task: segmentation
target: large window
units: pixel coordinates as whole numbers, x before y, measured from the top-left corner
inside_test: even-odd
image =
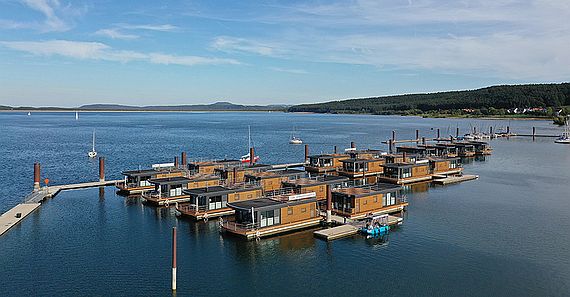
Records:
[[[210,210],[219,209],[225,207],[225,203],[223,201],[222,196],[213,196],[208,198],[209,204],[208,209]]]
[[[383,206],[388,206],[395,205],[396,203],[396,197],[395,193],[385,193],[387,194],[383,195],[382,202],[383,202]]]
[[[408,178],[412,176],[412,172],[411,174],[412,168],[402,168],[401,171],[401,178]]]
[[[277,224],[281,223],[280,222],[279,210],[271,210],[267,211],[261,211],[260,214],[260,226],[263,227],[271,226]]]

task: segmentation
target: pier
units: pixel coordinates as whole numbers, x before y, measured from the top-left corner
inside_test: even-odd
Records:
[[[40,163],[34,163],[34,190],[24,198],[24,202],[17,205],[0,216],[0,236],[16,225],[31,213],[37,209],[46,198],[52,198],[60,192],[64,190],[70,190],[88,188],[97,187],[114,186],[117,182],[121,182],[123,180],[105,180],[104,169],[104,158],[100,158],[99,161],[100,168],[99,173],[99,181],[71,184],[40,187]]]
[[[434,176],[433,178],[433,182],[437,184],[445,185],[450,184],[466,181],[478,179],[480,177],[477,175],[462,175],[460,176]]]
[[[350,220],[346,219],[347,223],[339,226],[333,227],[327,229],[319,230],[314,232],[314,236],[318,238],[330,241],[354,235],[358,233],[361,228],[365,225],[365,221],[360,221]],[[387,224],[390,226],[400,225],[402,223],[403,219],[400,217],[389,215]],[[345,221],[344,219],[337,216],[333,216],[333,221],[340,223]]]

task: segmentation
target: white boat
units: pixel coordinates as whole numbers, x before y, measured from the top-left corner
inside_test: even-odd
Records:
[[[29,116],[31,116],[31,113],[29,112],[26,114]]]
[[[570,144],[570,134],[569,123],[567,119],[565,122],[564,132],[560,135],[561,136],[554,141],[554,142],[560,144]]]
[[[92,147],[92,151],[88,152],[88,157],[91,158],[95,158],[97,156],[97,152],[95,150],[95,131],[93,132]]]
[[[289,141],[289,144],[293,144],[295,145],[302,144],[303,142],[301,138],[297,137],[294,135],[295,131],[295,128],[293,132],[291,135],[291,137]]]
[[[78,112],[75,112],[75,119],[78,120],[79,118]]]
[[[241,156],[240,161],[243,163],[250,163],[251,159],[250,154],[249,152],[248,154]],[[252,146],[251,137],[251,130],[249,125],[248,128],[248,149],[254,147]],[[260,159],[259,156],[255,156],[253,160],[254,164],[255,163]]]

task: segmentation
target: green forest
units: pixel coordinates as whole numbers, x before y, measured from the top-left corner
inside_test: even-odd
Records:
[[[504,115],[510,113],[515,115],[512,109],[544,108],[544,110],[536,111],[526,111],[518,116],[543,116],[554,117],[558,111],[566,106],[570,106],[570,83],[555,84],[502,85],[473,90],[389,96],[342,100],[323,103],[298,105],[288,108],[289,112],[341,113],[390,114],[440,116],[459,116]]]

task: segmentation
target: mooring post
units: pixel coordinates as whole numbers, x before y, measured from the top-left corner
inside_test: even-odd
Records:
[[[250,159],[250,166],[253,166],[255,161],[255,154],[253,146],[252,148],[251,146],[249,155]]]
[[[179,168],[179,160],[178,156],[175,156],[174,159],[174,166],[175,168]]]
[[[394,130],[392,130],[392,137],[393,143],[396,139],[396,131]]]
[[[492,138],[493,136],[493,128],[491,125],[489,128],[489,133]]]
[[[176,292],[177,286],[176,282],[177,264],[177,228],[173,226],[172,233],[172,290]]]
[[[416,143],[419,143],[420,139],[419,135],[419,131],[417,128],[415,131],[416,139]]]
[[[440,136],[440,130],[441,129],[437,128],[437,138],[439,142]]]
[[[104,182],[105,180],[105,158],[103,157],[99,157],[99,180],[100,182]]]
[[[40,163],[36,162],[35,164],[34,162],[34,190],[36,191],[40,189],[40,175],[41,177],[40,170]]]
[[[183,168],[186,168],[187,166],[187,154],[186,152],[182,152],[181,155],[181,164]]]
[[[308,144],[305,144],[304,149],[304,160],[306,164],[309,160],[309,148]]]
[[[424,137],[422,137],[422,142],[425,146],[426,142],[426,138]]]
[[[337,147],[335,144],[334,149],[334,154],[337,154]]]
[[[353,142],[350,142],[350,147],[354,149],[355,148],[356,148],[355,142],[351,141]]]
[[[457,127],[456,130],[456,138],[460,137],[459,136],[460,130],[459,132],[459,127]]]
[[[326,223],[329,224],[332,222],[332,194],[331,185],[327,185],[327,189],[326,208]]]
[[[391,139],[388,140],[389,148],[389,152],[390,154],[393,153],[393,140]]]
[[[536,130],[536,128],[534,127],[532,127],[532,132],[533,142],[535,140]]]

